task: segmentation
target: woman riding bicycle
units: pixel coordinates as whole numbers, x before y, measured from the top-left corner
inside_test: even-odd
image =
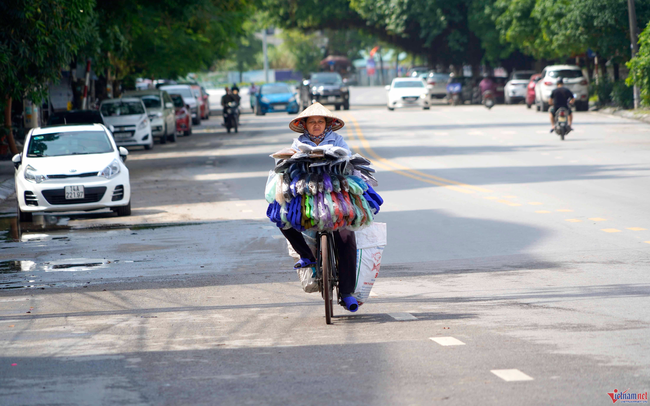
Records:
[[[301,134],[297,141],[315,147],[321,145],[330,145],[344,148],[350,152],[349,147],[342,137],[334,131],[342,128],[345,124],[341,119],[337,117],[327,108],[316,102],[306,109],[288,124],[290,129]],[[333,233],[338,256],[339,284],[339,289],[347,310],[356,311],[358,307],[358,303],[352,295],[355,289],[357,252],[355,233],[352,231],[341,229]],[[294,268],[310,267],[316,264],[316,260],[302,233],[294,228],[280,230],[300,256],[300,260],[295,264]],[[292,145],[296,151],[297,142]]]

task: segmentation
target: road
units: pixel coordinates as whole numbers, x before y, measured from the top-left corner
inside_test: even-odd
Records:
[[[337,308],[333,326],[325,326],[321,297],[303,293],[280,234],[265,216],[264,186],[272,161],[267,155],[291,143],[287,114],[242,116],[241,134],[225,134],[215,117],[177,144],[157,145],[153,151],[133,151],[128,160],[133,190],[133,215],[123,219],[103,212],[37,217],[33,225],[23,224],[19,242],[6,237],[1,244],[0,295],[0,400],[2,404],[133,405],[331,405],[470,405],[606,405],[613,390],[644,393],[650,385],[650,274],[650,220],[649,215],[650,125],[595,113],[576,113],[574,130],[564,142],[549,132],[548,116],[519,106],[435,106],[430,110],[389,111],[375,103],[359,103],[340,114],[347,124],[342,131],[351,147],[373,161],[385,203],[377,220],[388,224],[388,243],[372,299],[353,315]],[[9,212],[13,203],[7,200],[0,209]]]

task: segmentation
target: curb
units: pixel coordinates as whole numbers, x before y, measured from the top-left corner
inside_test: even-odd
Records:
[[[607,115],[611,115],[639,121],[644,122],[650,124],[650,110],[641,110],[637,111],[633,110],[629,110],[610,108],[605,108],[597,111],[599,113]]]
[[[0,203],[2,202],[11,196],[15,193],[15,187],[14,180],[15,179],[11,178],[0,183]]]

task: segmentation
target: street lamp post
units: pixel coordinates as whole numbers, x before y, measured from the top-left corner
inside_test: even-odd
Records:
[[[638,53],[638,48],[637,27],[635,5],[634,0],[628,0],[628,8],[630,31],[631,46],[632,56],[633,59]],[[639,87],[635,84],[633,88],[634,100],[634,108],[637,109],[639,108],[640,98],[640,92]]]
[[[267,31],[266,27],[263,31],[263,66],[265,79],[265,83],[269,83],[269,74],[268,70],[269,70],[268,62],[267,41]]]

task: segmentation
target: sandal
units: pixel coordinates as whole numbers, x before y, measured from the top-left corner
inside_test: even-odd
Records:
[[[316,262],[305,258],[301,258],[299,261],[294,264],[294,269],[305,268],[309,267],[313,265],[316,265]]]

